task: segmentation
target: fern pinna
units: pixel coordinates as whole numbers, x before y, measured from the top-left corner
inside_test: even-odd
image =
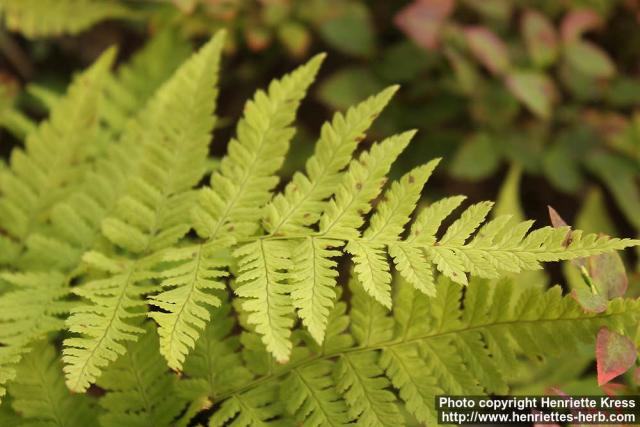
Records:
[[[321,54],[258,92],[247,104],[223,159],[212,170],[208,150],[215,124],[216,85],[225,36],[221,32],[177,68],[170,60],[150,66],[161,50],[184,51],[175,34],[168,33],[112,75],[109,69],[115,53],[109,51],[72,83],[66,95],[50,103],[51,116],[29,135],[0,175],[1,262],[3,266],[0,285],[0,384],[9,390],[0,412],[3,423],[51,425],[184,426],[207,419],[210,426],[280,423],[296,425],[395,425],[435,422],[434,397],[439,394],[508,393],[509,371],[522,357],[550,356],[560,349],[592,342],[599,327],[606,326],[632,335],[638,319],[638,302],[630,299],[613,299],[604,313],[585,313],[573,299],[562,295],[560,288],[519,287],[512,274],[541,268],[541,263],[580,258],[637,245],[639,241],[584,234],[565,227],[532,229],[532,224],[501,215],[487,221],[492,203],[474,203],[455,215],[465,201],[463,196],[448,197],[416,210],[422,190],[439,162],[434,159],[387,184],[388,171],[415,134],[412,130],[373,143],[363,142],[370,127],[398,89],[386,88],[324,124],[304,171],[296,172],[278,193],[279,172],[293,137],[297,112],[324,58]],[[61,357],[52,343],[63,337]],[[91,386],[102,391],[84,395]]]

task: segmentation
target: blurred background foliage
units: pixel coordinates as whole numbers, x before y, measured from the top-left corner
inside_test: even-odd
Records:
[[[585,230],[629,237],[640,235],[640,0],[245,0],[0,0],[2,27],[0,31],[0,154],[5,159],[45,114],[72,76],[110,45],[119,45],[120,65],[116,72],[129,90],[109,96],[127,111],[136,110],[193,49],[220,28],[226,28],[230,35],[220,103],[221,127],[217,132],[213,155],[224,153],[224,142],[233,131],[227,124],[241,113],[243,103],[254,91],[318,51],[330,53],[312,97],[301,110],[301,124],[286,171],[298,169],[311,150],[320,125],[333,110],[341,110],[390,84],[401,83],[401,92],[376,123],[372,138],[411,128],[419,129],[418,139],[400,160],[399,172],[435,156],[444,156],[444,166],[425,192],[426,200],[457,193],[469,194],[471,201],[497,199],[496,215],[507,213],[549,224],[547,205],[553,205],[569,223]],[[593,352],[587,351],[571,360],[540,362],[540,366],[519,368],[522,393],[535,393],[552,377],[570,391],[586,391],[575,377],[589,365]],[[576,267],[568,264],[559,269],[519,277],[520,283],[540,286],[553,281],[577,289],[585,283]],[[639,296],[640,276],[636,258],[627,260],[628,294]],[[613,281],[625,277],[624,267],[613,262]],[[127,120],[107,113],[104,120]]]

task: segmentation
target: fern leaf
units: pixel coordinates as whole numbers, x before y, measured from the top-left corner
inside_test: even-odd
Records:
[[[283,412],[282,406],[278,401],[278,388],[271,385],[267,385],[253,389],[248,392],[240,394],[236,394],[223,402],[220,409],[214,413],[209,422],[209,427],[221,427],[232,421],[229,425],[253,427],[264,426],[268,420],[275,418]]]
[[[417,420],[427,425],[437,424],[437,416],[434,403],[436,396],[444,392],[435,384],[434,379],[424,367],[414,346],[405,347],[391,348],[383,350],[380,360],[380,364],[395,387],[399,392],[400,397],[405,403],[407,411],[415,416]]]
[[[195,395],[205,395],[215,400],[217,396],[235,387],[241,387],[253,377],[251,373],[243,364],[240,353],[241,345],[239,335],[231,335],[236,324],[231,314],[231,308],[227,301],[212,311],[211,316],[217,320],[209,323],[198,341],[194,350],[187,358],[184,364],[184,371],[191,379],[181,381],[181,387],[187,382],[187,387],[191,389],[189,394],[196,390]]]
[[[103,222],[102,231],[112,242],[134,253],[160,250],[173,244],[188,231],[190,222],[190,210],[195,201],[194,195],[188,191],[199,181],[204,173],[209,141],[215,121],[213,114],[217,93],[217,82],[221,51],[224,43],[224,33],[219,33],[179,69],[174,76],[159,91],[149,105],[148,120],[154,123],[152,130],[145,131],[145,142],[149,153],[137,178],[133,180],[129,194],[120,200],[116,214]]]
[[[391,308],[391,277],[389,264],[386,258],[386,253],[384,245],[353,240],[347,244],[345,250],[352,255],[355,266],[354,270],[357,275],[359,280],[366,292],[387,308]]]
[[[295,416],[300,425],[307,427],[328,426],[343,426],[348,424],[350,420],[347,411],[347,407],[336,391],[331,375],[333,364],[328,361],[322,361],[303,368],[298,368],[293,370],[284,381],[282,389],[287,391],[284,396],[286,408],[289,413]]]
[[[364,152],[359,159],[351,162],[348,170],[335,193],[334,199],[329,202],[320,220],[320,235],[330,235],[340,239],[356,238],[360,236],[358,230],[364,222],[362,216],[370,211],[371,207],[370,203],[380,192],[386,180],[386,175],[395,159],[404,149],[415,134],[415,131],[410,131],[386,139],[380,143],[374,145],[369,152]]]
[[[349,407],[349,414],[352,419],[358,419],[358,424],[365,426],[386,426],[391,425],[398,426],[406,424],[399,411],[394,394],[388,390],[389,382],[383,375],[383,371],[377,364],[378,352],[366,352],[358,354],[345,354],[341,356],[336,365],[334,375],[339,393],[343,395]]]
[[[57,331],[63,328],[65,322],[60,316],[68,314],[74,304],[63,300],[69,292],[62,274],[53,273],[4,273],[1,278],[14,286],[0,297],[0,354],[0,398],[4,393],[3,386],[15,376],[17,364],[25,353],[32,351],[31,343],[44,338],[51,332]]]
[[[323,342],[329,315],[334,304],[336,280],[338,273],[336,269],[337,263],[332,258],[340,255],[339,251],[331,248],[336,242],[319,238],[310,237],[301,241],[293,250],[292,256],[293,270],[289,276],[292,281],[291,292],[291,298],[294,306],[298,309],[298,313],[313,338],[319,343]]]
[[[216,279],[224,278],[227,274],[223,269],[226,264],[213,257],[207,255],[208,248],[201,245],[169,250],[164,255],[164,261],[187,261],[172,268],[163,270],[161,274],[164,278],[160,285],[164,289],[168,289],[161,293],[150,297],[149,302],[163,310],[162,312],[152,312],[148,314],[159,324],[160,344],[160,351],[167,360],[171,369],[180,370],[187,354],[194,346],[202,330],[210,319],[208,307],[217,307],[221,304],[219,298],[211,291],[225,289],[224,283]]]
[[[433,271],[430,265],[426,260],[424,256],[424,252],[418,248],[407,245],[401,245],[393,244],[389,246],[389,253],[393,259],[396,268],[403,278],[413,285],[416,289],[429,296],[433,297],[436,293]]]
[[[284,193],[278,193],[267,206],[264,221],[265,229],[272,234],[292,234],[305,231],[306,227],[317,222],[324,207],[326,198],[332,195],[340,181],[342,170],[349,162],[354,151],[368,129],[387,104],[399,87],[393,86],[349,109],[346,114],[336,113],[331,122],[323,124],[314,154],[306,161],[306,175],[297,171],[285,188]]]
[[[325,55],[319,55],[290,74],[271,83],[267,92],[258,91],[252,100],[245,105],[244,116],[239,122],[237,128],[237,136],[229,142],[228,153],[223,159],[219,169],[211,177],[211,188],[205,188],[201,193],[200,208],[195,211],[194,220],[196,229],[201,236],[214,240],[224,231],[233,235],[247,235],[253,233],[262,215],[262,207],[271,198],[271,190],[278,184],[278,179],[274,174],[281,166],[294,133],[290,125],[294,121],[298,107],[319,68]]]
[[[261,336],[266,347],[281,364],[289,361],[292,345],[290,338],[293,321],[292,315],[294,311],[287,287],[284,281],[288,276],[284,273],[291,268],[290,249],[286,242],[258,240],[239,247],[233,255],[238,259],[240,270],[237,280],[239,286],[235,291],[236,295],[247,299],[242,305],[243,310],[249,312],[248,323],[255,325],[255,329]]]
[[[22,345],[45,337],[47,333],[59,330],[64,324],[64,320],[57,316],[67,314],[71,309],[74,303],[62,301],[70,292],[64,281],[64,277],[58,273],[52,272],[50,273],[4,273],[0,277],[14,286],[0,298],[0,342],[4,345]]]
[[[64,427],[83,427],[89,425],[96,425],[95,412],[91,406],[88,396],[71,394],[65,386],[60,361],[57,357],[53,347],[43,342],[35,346],[34,350],[23,359],[18,368],[18,374],[15,382],[11,384],[10,391],[13,408],[25,418],[29,420],[28,425],[52,425]]]
[[[51,114],[48,120],[42,123],[26,140],[24,149],[18,148],[12,152],[10,168],[1,172],[0,185],[2,192],[0,199],[0,222],[5,233],[23,245],[27,236],[37,230],[37,226],[43,223],[53,205],[64,197],[81,180],[91,154],[91,144],[86,141],[93,141],[98,128],[97,117],[98,105],[109,68],[113,60],[115,51],[110,50],[104,54],[87,70],[76,78]]]
[[[18,31],[30,38],[35,38],[65,34],[75,34],[87,29],[96,23],[103,20],[124,17],[132,13],[122,4],[101,0],[25,0],[18,2],[10,0],[0,0],[0,11],[4,16],[7,28],[13,31]]]
[[[191,52],[189,44],[174,31],[168,29],[164,29],[152,38],[141,50],[137,51],[127,63],[118,67],[116,75],[107,82],[105,103],[101,106],[101,114],[105,119],[111,131],[118,134],[126,129],[127,123],[131,117],[141,110],[154,93],[175,71],[188,57]]]
[[[103,369],[126,351],[121,341],[135,341],[144,330],[129,323],[130,318],[143,314],[146,306],[141,297],[154,288],[140,283],[150,278],[149,261],[143,258],[151,251],[162,249],[178,240],[189,228],[190,189],[200,178],[204,170],[204,161],[214,120],[212,114],[216,91],[211,85],[215,83],[224,34],[218,34],[176,72],[175,76],[162,87],[151,102],[146,113],[148,120],[160,120],[151,136],[157,137],[164,143],[159,146],[150,141],[149,157],[137,177],[133,179],[129,195],[121,198],[117,214],[102,222],[102,231],[113,243],[139,255],[134,261],[111,260],[95,252],[90,252],[84,256],[85,261],[106,273],[105,277],[76,288],[74,292],[88,300],[87,304],[79,306],[67,321],[70,330],[82,336],[65,340],[64,360],[66,364],[67,384],[73,391],[83,391],[100,376]]]
[[[366,347],[390,340],[394,332],[394,323],[392,318],[388,316],[388,312],[384,306],[368,295],[358,280],[353,276],[349,284],[352,295],[352,300],[350,316],[351,320],[351,332],[358,343]]]
[[[144,303],[140,297],[151,289],[136,283],[152,275],[148,272],[140,269],[135,262],[115,260],[105,260],[107,264],[117,266],[117,272],[110,270],[105,278],[95,280],[73,289],[74,293],[88,300],[91,303],[75,307],[67,321],[68,330],[81,336],[68,338],[64,342],[63,357],[68,386],[71,390],[80,392],[86,390],[101,374],[103,369],[127,351],[122,341],[136,341],[145,330],[131,324],[130,319],[141,316]],[[96,269],[106,257],[98,253],[89,252],[83,258]]]
[[[105,373],[99,380],[99,385],[108,392],[100,398],[99,402],[105,413],[100,417],[101,425],[105,427],[113,427],[126,426],[137,427],[152,426],[156,427],[171,426],[173,421],[185,406],[186,402],[177,395],[176,384],[177,378],[166,371],[166,365],[159,353],[158,335],[151,328],[146,327],[146,334],[135,343],[127,344],[127,350]]]

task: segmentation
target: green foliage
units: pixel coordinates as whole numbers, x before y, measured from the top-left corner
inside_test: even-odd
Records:
[[[108,52],[73,82],[66,94],[50,103],[51,113],[13,153],[0,181],[0,224],[5,272],[0,276],[0,385],[8,384],[10,411],[3,408],[0,416],[34,419],[41,424],[76,425],[131,426],[184,426],[207,419],[210,426],[280,423],[287,425],[397,425],[435,422],[434,401],[437,394],[506,393],[522,358],[536,360],[592,343],[602,325],[633,337],[640,310],[635,299],[614,298],[602,313],[587,313],[557,286],[545,291],[539,286],[522,289],[510,276],[520,272],[541,270],[541,263],[583,258],[636,246],[640,241],[585,233],[565,227],[532,229],[532,223],[506,214],[488,219],[493,203],[478,202],[458,211],[466,197],[453,195],[425,205],[420,203],[422,190],[440,161],[436,158],[392,181],[390,170],[417,132],[405,131],[375,142],[366,135],[397,89],[394,85],[364,100],[322,125],[317,143],[304,168],[280,186],[280,171],[294,136],[298,110],[324,59],[320,54],[258,92],[247,104],[218,167],[209,172],[209,147],[216,121],[216,103],[224,33],[218,33],[172,73],[175,63],[153,74],[158,52],[172,45],[171,38],[158,41],[113,75],[109,68],[114,53]],[[52,343],[62,341],[61,368]]]
[[[19,31],[28,37],[32,38],[70,33],[74,34],[87,29],[101,20],[126,16],[130,13],[124,4],[102,0],[25,0],[17,2],[10,0],[1,0],[0,5],[0,11],[7,27],[12,30]]]

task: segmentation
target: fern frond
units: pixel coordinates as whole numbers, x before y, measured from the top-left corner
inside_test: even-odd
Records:
[[[85,174],[79,188],[51,209],[49,227],[29,236],[26,243],[27,251],[21,258],[21,264],[30,269],[42,263],[43,269],[71,271],[79,267],[80,259],[85,250],[95,249],[101,237],[100,228],[103,220],[112,215],[121,197],[127,193],[130,179],[137,174],[143,159],[147,154],[139,143],[145,130],[151,126],[143,107],[157,88],[169,77],[189,51],[189,47],[170,31],[163,31],[144,47],[130,62],[119,67],[115,76],[111,76],[106,82],[105,93],[99,109],[100,118],[107,122],[109,132],[99,137],[109,142],[94,163],[95,167]],[[42,92],[42,88],[29,88],[38,93],[38,97],[48,99],[47,106],[54,107],[58,100],[50,100],[51,94]],[[140,123],[145,116],[148,123]],[[172,55],[165,55],[169,50]]]
[[[418,421],[428,425],[437,424],[437,419],[435,407],[435,396],[445,393],[436,385],[435,379],[424,366],[420,356],[414,347],[392,347],[383,350],[379,363],[394,386],[405,405],[408,412],[415,416]]]
[[[638,300],[612,300],[606,313],[585,313],[571,296],[562,296],[558,286],[548,291],[532,288],[513,301],[513,283],[472,280],[463,295],[463,286],[441,277],[436,298],[424,298],[410,283],[400,281],[395,297],[393,317],[356,282],[352,283],[351,333],[358,344],[341,339],[342,346],[322,347],[310,339],[308,348],[296,347],[296,357],[292,363],[262,370],[255,379],[219,396],[222,403],[214,416],[217,426],[243,410],[235,399],[238,393],[246,394],[263,387],[277,387],[290,414],[302,425],[340,425],[354,421],[368,425],[402,425],[404,421],[399,410],[394,409],[397,395],[407,411],[421,423],[430,424],[438,421],[434,407],[436,395],[468,393],[481,394],[492,392],[508,393],[507,378],[501,366],[515,366],[516,360],[524,356],[534,358],[551,356],[583,343],[593,343],[598,330],[605,325],[630,335],[635,330],[640,313]],[[344,304],[339,302],[334,309],[329,326],[332,338],[343,336],[346,324],[343,320]]]
[[[30,38],[34,38],[67,34],[75,34],[87,29],[101,20],[125,17],[132,13],[123,4],[102,0],[23,0],[18,2],[10,0],[0,0],[0,9],[7,27],[13,31],[18,31]]]
[[[60,361],[57,357],[53,347],[41,341],[22,361],[18,367],[18,374],[15,381],[10,385],[10,393],[13,399],[11,404],[15,410],[28,420],[24,425],[35,425],[47,426],[52,425],[64,427],[84,427],[88,425],[96,425],[96,412],[92,407],[89,396],[73,394],[65,387]]]
[[[0,277],[14,286],[0,297],[0,343],[6,346],[17,345],[19,346],[45,337],[47,333],[60,330],[64,324],[64,320],[60,316],[70,312],[74,304],[63,300],[70,292],[61,274],[53,272],[49,273],[4,273]]]
[[[253,427],[264,426],[268,420],[275,418],[283,412],[282,406],[278,400],[278,388],[271,385],[255,388],[247,392],[236,394],[222,403],[221,407],[211,418],[209,422],[209,427],[222,427],[230,421],[232,422],[228,425]]]
[[[153,289],[138,283],[152,276],[150,272],[141,270],[137,264],[131,261],[110,259],[99,253],[89,252],[83,258],[91,267],[104,269],[106,274],[104,278],[94,280],[74,289],[75,294],[87,300],[90,303],[76,306],[67,320],[68,330],[80,336],[65,339],[63,352],[68,386],[72,391],[84,391],[99,377],[104,369],[127,351],[122,341],[134,342],[145,330],[130,323],[132,319],[144,315],[144,303],[141,296]]]
[[[310,427],[325,426],[343,426],[349,424],[350,419],[347,413],[347,407],[345,402],[336,391],[331,375],[333,363],[326,361],[322,361],[303,368],[295,368],[283,382],[282,390],[287,392],[283,395],[287,411],[294,416],[301,425]]]
[[[211,310],[210,316],[216,320],[208,323],[202,335],[197,341],[194,350],[189,354],[184,363],[184,372],[190,379],[181,381],[181,386],[186,385],[188,389],[187,394],[192,394],[195,388],[195,396],[203,393],[208,397],[215,398],[220,394],[235,387],[240,387],[253,377],[251,373],[243,364],[240,352],[241,346],[239,335],[231,335],[236,324],[234,319],[231,315],[231,305],[227,302],[223,302],[218,308]]]
[[[282,193],[277,194],[265,209],[264,227],[271,234],[293,234],[306,231],[306,227],[317,222],[324,207],[326,198],[332,195],[342,176],[342,170],[350,161],[353,153],[360,141],[364,139],[365,133],[390,100],[397,90],[398,86],[392,86],[349,109],[346,114],[336,113],[330,123],[325,123],[322,127],[319,140],[316,144],[314,154],[306,161],[306,174],[297,171]]]
[[[187,403],[178,396],[176,388],[177,378],[166,370],[166,364],[159,352],[158,337],[153,328],[145,327],[146,333],[137,342],[126,345],[127,350],[105,373],[99,380],[99,385],[108,392],[99,399],[100,406],[106,411],[100,418],[102,427],[139,426],[169,427]]]
[[[175,75],[160,89],[149,106],[148,123],[154,123],[153,128],[146,131],[143,143],[147,145],[148,155],[144,160],[139,176],[132,181],[129,194],[121,199],[116,214],[102,222],[102,231],[113,243],[135,253],[158,250],[172,245],[188,231],[190,222],[189,213],[194,201],[194,195],[188,191],[200,180],[205,170],[205,161],[215,120],[213,113],[217,96],[217,82],[221,51],[224,43],[224,33],[219,33],[177,71]]]
[[[219,169],[211,177],[210,188],[205,188],[201,193],[200,207],[194,213],[195,228],[201,236],[210,239],[218,238],[222,232],[244,237],[254,232],[262,215],[261,207],[271,199],[271,190],[279,183],[275,174],[281,166],[295,130],[290,126],[295,119],[297,110],[316,74],[325,55],[318,55],[307,63],[281,79],[272,82],[267,92],[258,91],[252,100],[245,105],[243,118],[238,123],[236,137],[229,142],[228,155],[223,158]]]
[[[387,378],[383,374],[383,370],[377,365],[378,353],[374,352],[357,354],[345,354],[340,357],[335,368],[334,375],[338,391],[345,399],[349,407],[349,414],[352,419],[358,419],[358,424],[365,426],[395,426],[404,425],[404,419],[400,413],[397,404],[397,400],[392,392],[387,390],[390,384]]]
[[[350,316],[351,320],[351,332],[357,342],[366,347],[390,340],[394,332],[394,323],[392,318],[388,314],[388,310],[377,301],[368,295],[362,285],[357,279],[357,277],[352,277],[349,286],[352,293],[351,308]]]
[[[105,277],[76,288],[74,292],[88,300],[87,304],[79,306],[67,321],[68,328],[81,336],[65,340],[64,358],[68,386],[75,391],[83,391],[100,376],[103,369],[126,351],[121,341],[135,341],[144,330],[129,323],[131,318],[143,314],[147,306],[141,297],[155,289],[144,282],[153,276],[150,270],[150,260],[145,258],[152,251],[163,249],[177,241],[189,228],[189,212],[193,198],[190,189],[202,177],[210,134],[214,122],[213,113],[216,90],[213,86],[216,80],[220,54],[224,38],[222,33],[216,36],[197,53],[193,55],[159,91],[149,105],[141,123],[156,123],[153,132],[148,132],[142,144],[147,146],[148,151],[138,175],[132,178],[129,194],[120,199],[117,213],[102,222],[102,232],[112,243],[136,254],[133,261],[111,259],[94,251],[84,256],[85,261],[105,273]]]
[[[164,29],[156,35],[126,63],[118,67],[114,76],[107,82],[106,101],[101,108],[101,112],[111,131],[118,134],[126,129],[126,125],[130,118],[143,108],[145,104],[162,84],[169,79],[174,72],[189,56],[191,52],[191,48],[187,42],[174,31],[168,29]]]
[[[30,134],[25,142],[25,148],[15,148],[11,156],[10,168],[3,171],[0,177],[0,222],[3,231],[20,245],[24,246],[26,238],[44,223],[51,207],[81,181],[92,153],[92,145],[98,128],[97,111],[107,74],[114,57],[115,51],[111,50],[104,54],[87,70],[76,78],[51,114],[48,120],[39,125],[37,130]]]
[[[53,273],[4,273],[0,277],[13,286],[0,297],[0,358],[0,398],[4,393],[4,385],[15,377],[17,364],[22,360],[23,355],[33,350],[31,344],[46,337],[50,333],[63,329],[64,321],[61,316],[68,314],[71,310],[74,304],[63,299],[70,293],[62,274]]]

